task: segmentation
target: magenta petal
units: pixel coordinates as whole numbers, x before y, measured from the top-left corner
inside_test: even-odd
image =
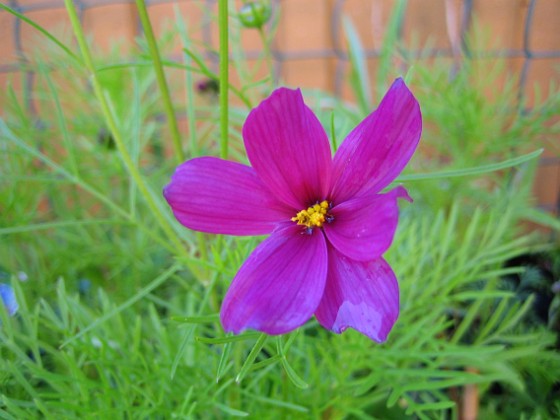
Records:
[[[380,257],[389,247],[392,242],[397,226],[398,218],[398,211],[397,198],[410,199],[405,188],[400,186],[385,194],[377,194],[373,196],[359,196],[335,206],[330,214],[335,217],[332,223],[324,225],[324,229],[329,241],[338,251],[354,260],[367,261]]]
[[[191,229],[203,232],[236,235],[254,235],[267,234],[273,231],[279,221],[290,219],[293,211],[276,201],[268,189],[259,179],[252,168],[241,164],[210,157],[202,157],[190,160],[179,166],[174,174],[170,183],[164,188],[164,195],[172,209],[175,216],[182,224]]]
[[[422,124],[420,108],[418,103],[402,79],[398,78],[393,84],[381,102],[377,110],[361,122],[347,137],[337,151],[333,160],[333,178],[335,182],[331,191],[331,196],[340,202],[366,191],[373,193],[377,193],[387,186],[398,176],[410,159],[414,152],[420,139]]]
[[[397,280],[390,266],[381,258],[367,262],[357,262],[349,259],[330,246],[327,258],[329,258],[327,283],[323,297],[315,314],[317,319],[324,327],[337,333],[341,333],[348,328],[352,328],[378,342],[384,342],[398,317],[399,309],[399,292]]]
[[[290,226],[274,233],[259,246],[255,250],[244,263],[234,279],[223,302],[221,310],[221,319],[224,331],[239,333],[249,328],[270,334],[283,334],[295,329],[308,321],[315,311],[323,294],[326,279],[327,261],[326,241],[319,229],[310,235],[304,234],[299,226]]]
[[[261,179],[280,200],[288,204],[298,211],[306,207],[311,203],[325,198],[330,184],[331,154],[328,140],[325,131],[312,111],[305,105],[300,91],[281,88],[276,90],[256,108],[250,113],[243,127],[243,135],[248,157],[253,167]]]

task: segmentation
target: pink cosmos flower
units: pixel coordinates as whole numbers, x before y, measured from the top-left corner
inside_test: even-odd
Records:
[[[321,325],[337,333],[352,328],[379,342],[385,341],[399,314],[399,292],[396,278],[391,268],[382,256],[391,244],[398,222],[397,198],[411,199],[401,185],[385,193],[381,193],[400,173],[414,153],[421,135],[421,115],[418,103],[401,78],[397,79],[374,112],[352,130],[333,157],[326,134],[318,119],[305,104],[300,91],[280,87],[250,113],[243,127],[243,136],[248,158],[253,167],[212,157],[195,158],[180,165],[164,190],[164,195],[178,220],[189,229],[210,233],[236,235],[270,235],[251,254],[235,276],[222,304],[221,321],[225,331],[239,333],[249,328],[272,334],[284,334],[299,327],[315,315]]]

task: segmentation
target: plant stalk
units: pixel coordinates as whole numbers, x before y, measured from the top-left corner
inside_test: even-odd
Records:
[[[229,67],[228,25],[228,0],[219,0],[219,53],[220,61],[219,84],[220,106],[220,157],[226,159],[228,155],[228,135],[229,131],[228,110],[228,95],[229,75],[228,71]]]
[[[181,145],[181,138],[175,114],[163,68],[156,40],[153,31],[144,0],[136,0],[136,3],[140,19],[148,45],[159,88],[161,92],[162,98],[167,119],[169,125],[175,153],[178,164],[184,163],[185,157]]]

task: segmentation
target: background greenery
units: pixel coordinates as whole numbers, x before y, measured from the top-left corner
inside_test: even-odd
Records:
[[[425,127],[421,148],[398,181],[406,185],[416,202],[402,205],[401,222],[394,243],[386,257],[396,271],[401,287],[401,315],[387,343],[379,345],[351,330],[339,336],[324,330],[313,320],[292,334],[275,338],[251,332],[238,336],[224,336],[218,321],[220,302],[234,273],[260,240],[195,234],[176,223],[160,193],[181,158],[202,155],[224,155],[224,141],[230,159],[246,162],[240,131],[248,111],[275,88],[271,77],[257,78],[234,42],[245,29],[234,15],[229,19],[233,71],[242,82],[229,90],[230,106],[225,140],[216,90],[197,88],[197,82],[224,79],[210,70],[179,16],[168,36],[158,41],[161,51],[177,35],[186,49],[182,64],[162,60],[149,33],[125,61],[116,54],[93,55],[77,20],[73,20],[78,49],[46,32],[45,50],[27,65],[38,73],[40,83],[32,98],[40,105],[34,115],[19,92],[7,86],[8,107],[0,121],[0,262],[3,280],[13,284],[21,308],[13,318],[0,309],[0,417],[5,418],[220,418],[252,415],[261,418],[404,418],[458,418],[466,394],[480,393],[480,418],[560,418],[559,293],[552,285],[560,278],[560,256],[557,243],[558,221],[534,209],[530,194],[539,147],[549,147],[559,127],[545,123],[560,112],[560,94],[553,86],[547,99],[529,111],[514,93],[515,74],[503,88],[492,82],[507,73],[502,62],[465,61],[453,78],[450,64],[406,61],[412,70],[406,76],[421,104]],[[360,42],[349,20],[345,24],[353,66],[349,81],[354,90],[357,104],[347,103],[322,91],[304,91],[304,96],[331,135],[334,150],[353,126],[372,110],[396,74],[390,64],[397,46],[389,35],[375,85],[370,86]],[[162,93],[161,68],[167,69],[171,96]],[[547,230],[534,230],[526,221],[540,222]],[[181,134],[173,131],[178,122],[189,128]],[[271,66],[265,50],[259,66]],[[262,32],[265,45],[274,33]],[[66,1],[70,17],[74,12],[72,2]]]

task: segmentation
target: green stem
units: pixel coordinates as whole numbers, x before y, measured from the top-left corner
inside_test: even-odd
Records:
[[[154,69],[156,74],[158,85],[160,89],[167,119],[169,123],[174,148],[178,163],[182,163],[185,159],[181,144],[181,139],[178,126],[171,99],[160,56],[157,44],[150,21],[144,0],[136,0],[136,3],[140,19],[143,27]]]
[[[193,88],[193,81],[192,70],[190,69],[191,59],[189,55],[185,52],[185,62],[187,67],[185,70],[185,81],[187,86],[186,95],[187,104],[186,109],[189,133],[190,141],[190,152],[193,157],[198,155],[197,135],[196,130],[196,120],[194,96],[192,86]],[[187,34],[187,29],[186,24],[177,10],[177,24],[180,28],[180,33],[183,44],[190,49],[190,40]]]
[[[220,157],[226,159],[228,155],[228,134],[229,130],[228,113],[228,77],[229,59],[228,36],[228,0],[219,0],[219,44],[220,68],[219,81],[220,103]]]
[[[188,23],[186,19],[182,17],[177,4],[174,8],[176,16],[176,22],[179,32],[182,41],[185,49],[184,53],[185,59],[185,82],[187,87],[186,92],[186,110],[190,142],[190,156],[198,156],[197,133],[195,107],[195,101],[193,93],[193,80],[191,66],[191,54],[186,52],[191,49],[190,40],[187,31],[187,27]],[[197,232],[196,237],[198,241],[198,247],[201,259],[208,262],[208,257],[206,239],[204,233]]]
[[[258,29],[262,44],[263,44],[263,52],[264,58],[266,62],[266,66],[268,67],[268,72],[270,79],[271,88],[273,91],[275,87],[274,84],[274,71],[271,51],[270,46],[270,38],[266,34],[262,26],[258,28]]]
[[[161,213],[153,197],[126,149],[123,139],[119,130],[108,102],[98,78],[94,64],[74,4],[72,0],[65,0],[65,5],[78,43],[80,48],[85,65],[90,74],[90,80],[92,84],[94,92],[99,103],[106,122],[115,142],[125,166],[161,227],[178,252],[182,252],[187,259],[188,255],[180,239],[164,216]]]

